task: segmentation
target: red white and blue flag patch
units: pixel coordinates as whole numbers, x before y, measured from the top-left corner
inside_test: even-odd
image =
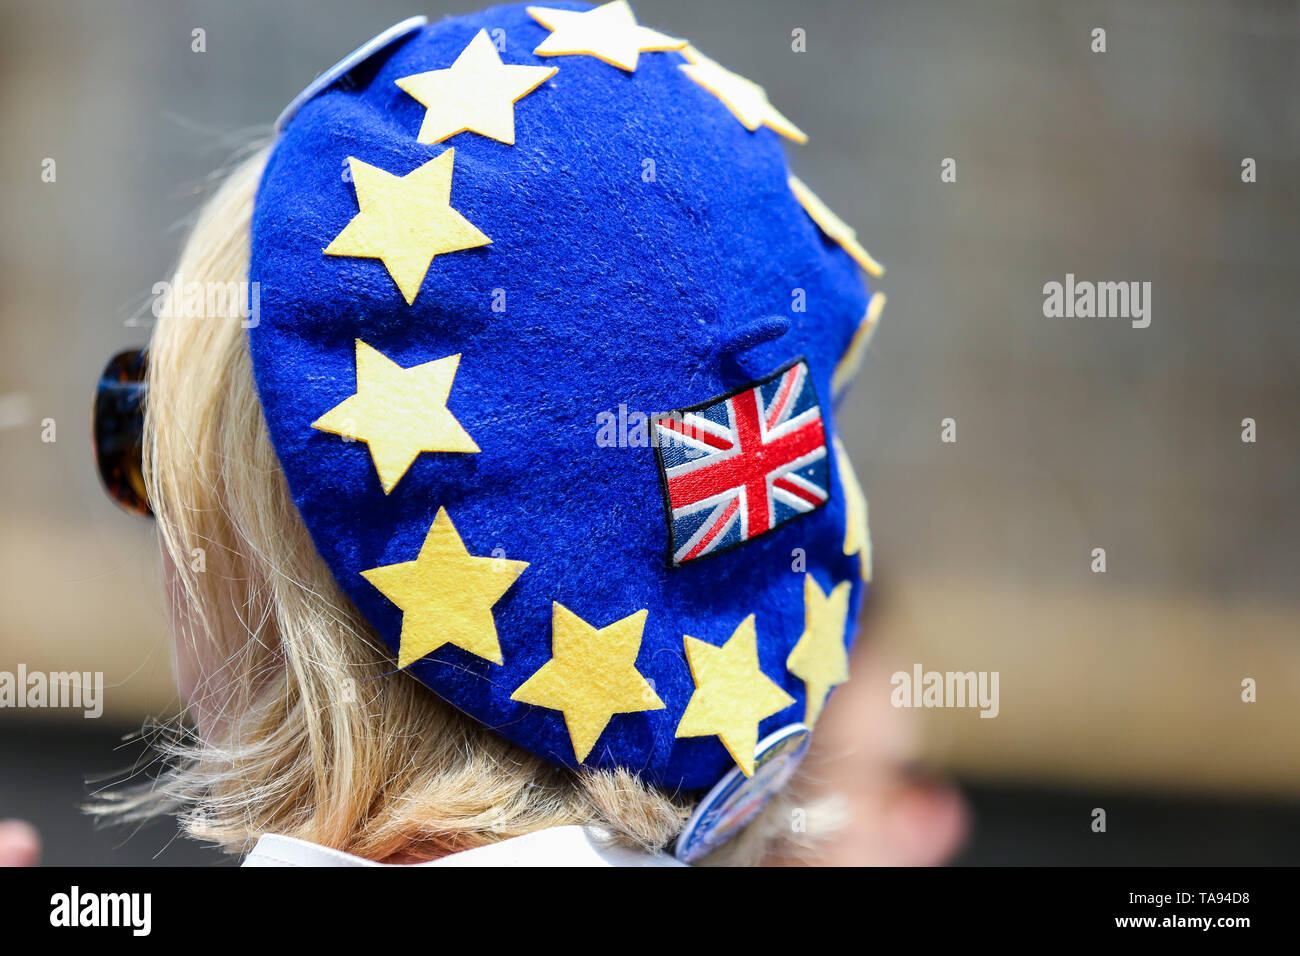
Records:
[[[656,418],[654,439],[668,517],[670,563],[677,565],[734,547],[826,504],[829,497],[829,464],[823,420],[806,362],[800,359],[767,377],[725,395]]]

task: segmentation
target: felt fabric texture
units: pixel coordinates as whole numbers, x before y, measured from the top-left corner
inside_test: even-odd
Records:
[[[578,763],[584,761],[613,715],[661,709],[665,706],[645,679],[635,668],[648,611],[642,610],[598,630],[557,602],[553,606],[552,637],[553,657],[511,695],[514,700],[558,710],[563,713]]]
[[[831,380],[833,397],[837,399],[845,393],[859,371],[886,302],[885,294],[877,291],[872,295],[866,312],[845,353],[835,367]]]
[[[492,608],[528,566],[526,562],[470,554],[444,507],[440,509],[415,558],[361,571],[360,575],[403,613],[398,639],[398,667],[404,668],[448,644],[496,665],[504,664]]]
[[[533,51],[537,56],[583,55],[592,56],[630,72],[637,68],[640,53],[681,49],[686,45],[686,41],[666,35],[639,24],[626,0],[613,0],[595,8],[577,10],[536,5],[527,7],[528,13],[551,32]]]
[[[884,269],[858,241],[855,230],[844,221],[799,178],[792,175],[789,180],[791,190],[799,200],[808,214],[817,224],[827,236],[837,242],[870,274],[877,277],[883,275]]]
[[[755,614],[750,614],[737,627],[731,636],[720,646],[685,635],[684,648],[695,686],[676,730],[677,737],[717,736],[746,776],[753,775],[758,739],[758,727],[762,720],[782,711],[796,700],[762,672],[758,659]]]
[[[747,130],[726,105],[683,72],[680,52],[641,52],[632,71],[591,56],[536,56],[550,32],[519,4],[436,23],[390,48],[299,109],[273,149],[255,202],[250,279],[260,284],[261,321],[249,331],[254,372],[271,437],[312,540],[344,590],[409,672],[453,705],[532,752],[564,765],[579,766],[563,710],[515,700],[513,694],[551,660],[554,602],[598,629],[645,611],[635,665],[664,707],[611,715],[580,767],[630,769],[664,788],[707,789],[736,764],[719,734],[677,735],[696,689],[684,637],[720,649],[750,620],[758,669],[789,702],[751,720],[758,740],[806,715],[806,685],[785,663],[806,628],[805,574],[825,593],[852,581],[844,641],[850,643],[863,594],[857,554],[844,554],[848,499],[833,461],[827,505],[723,553],[671,568],[655,447],[642,440],[608,448],[597,441],[598,416],[625,409],[651,416],[707,401],[760,379],[802,355],[821,403],[827,437],[835,434],[830,379],[866,308],[869,293],[855,260],[810,219],[791,190],[782,140],[770,127]],[[460,355],[447,405],[480,452],[422,451],[386,494],[366,443],[345,441],[312,425],[357,392],[356,339],[405,370]],[[434,255],[410,300],[378,258],[323,253],[368,206],[348,174],[358,163],[403,178],[439,162],[454,164],[449,206],[492,243]],[[505,63],[559,68],[554,76],[514,103],[514,146],[469,131],[430,146],[416,139],[428,111],[396,81],[451,66],[481,29],[505,37]],[[467,575],[480,559],[502,562],[505,572]],[[557,0],[546,7],[580,12],[586,6]]]
[[[863,583],[870,583],[873,573],[871,541],[869,531],[869,507],[848,453],[837,437],[833,442],[840,484],[845,499],[846,519],[843,547],[844,555],[859,555],[860,575]]]
[[[689,45],[682,50],[683,55],[689,62],[678,67],[687,75],[718,97],[747,129],[752,131],[766,125],[781,135],[798,143],[807,142],[807,135],[771,104],[763,88],[745,77],[727,69]]]
[[[480,30],[450,67],[426,72],[399,79],[397,85],[419,101],[427,110],[417,137],[419,142],[426,144],[438,143],[460,132],[471,131],[511,145],[515,142],[514,103],[554,74],[557,68],[504,64],[486,30]]]
[[[454,167],[454,149],[450,149],[408,174],[396,175],[349,156],[348,169],[355,188],[359,210],[323,251],[326,255],[380,259],[408,304],[412,304],[435,256],[489,244],[492,240],[450,205],[451,183]]]
[[[805,575],[805,630],[787,659],[787,669],[806,683],[806,706],[804,722],[809,728],[813,728],[831,689],[849,679],[848,657],[843,638],[847,621],[848,605],[852,585],[850,581],[839,582],[829,595],[823,592],[813,575]]]
[[[313,423],[311,427],[367,443],[385,494],[392,490],[421,452],[477,453],[481,451],[446,406],[460,357],[452,354],[405,370],[359,339],[356,343],[356,392]]]

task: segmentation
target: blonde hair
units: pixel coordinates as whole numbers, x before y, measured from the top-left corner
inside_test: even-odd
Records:
[[[372,859],[427,859],[560,824],[601,826],[615,843],[653,850],[668,848],[692,809],[692,798],[659,790],[626,771],[575,771],[550,765],[475,723],[395,667],[391,654],[337,586],[295,510],[263,420],[237,297],[227,296],[223,314],[184,318],[183,308],[162,308],[150,348],[144,463],[148,491],[169,573],[178,639],[190,642],[197,658],[220,663],[190,701],[191,710],[211,715],[198,734],[181,732],[179,721],[156,742],[169,757],[167,773],[150,784],[101,796],[91,809],[129,819],[176,812],[189,835],[243,853],[265,832],[293,836]],[[264,146],[238,164],[201,212],[176,269],[185,282],[221,284],[248,281],[253,200],[269,150]],[[756,862],[773,849],[787,855],[797,846],[788,799],[777,798],[742,835],[714,853],[712,862]]]

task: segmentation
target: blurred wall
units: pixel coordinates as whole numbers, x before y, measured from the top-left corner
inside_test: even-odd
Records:
[[[1300,163],[1300,8],[1293,2],[823,2],[638,0],[641,21],[689,38],[716,59],[764,84],[773,102],[812,135],[809,145],[790,149],[794,169],[847,220],[886,267],[884,320],[840,421],[870,499],[877,565],[871,635],[894,668],[1000,671],[1001,715],[991,721],[957,710],[916,713],[919,748],[928,761],[977,775],[1106,781],[1130,785],[1300,793],[1297,450]],[[413,13],[458,13],[464,3],[32,2],[0,3],[0,115],[3,119],[0,332],[0,668],[105,670],[109,715],[129,720],[173,706],[154,543],[149,525],[114,511],[99,492],[86,437],[91,384],[111,351],[147,340],[148,292],[167,272],[212,172],[319,71],[377,31]],[[1143,330],[1118,320],[1043,318],[1043,284],[1065,278],[1150,281],[1153,321]],[[1242,677],[1259,680],[1258,703],[1240,702]],[[1256,444],[1239,440],[1244,417],[1259,423]],[[1241,182],[1242,158],[1257,161],[1258,182]],[[943,418],[956,419],[957,442],[939,441]],[[1106,574],[1089,570],[1096,547],[1107,549]],[[1107,52],[1090,51],[1095,26],[1107,30]],[[943,159],[956,159],[957,182],[940,182]],[[807,30],[807,52],[791,51],[793,28]],[[41,182],[44,158],[56,159],[57,182]],[[57,442],[41,442],[45,418],[57,422]],[[206,53],[191,51],[193,29],[206,31]],[[890,693],[882,680],[859,693]]]

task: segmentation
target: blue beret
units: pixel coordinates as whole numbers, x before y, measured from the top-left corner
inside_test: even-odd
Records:
[[[674,37],[637,24],[623,2],[599,8],[559,1],[503,7],[421,28],[384,49],[296,109],[275,143],[256,198],[249,279],[259,285],[260,313],[249,333],[255,378],[270,434],[297,508],[331,573],[408,672],[445,700],[531,752],[568,767],[625,768],[662,787],[708,788],[736,766],[752,772],[754,742],[789,725],[814,721],[830,688],[843,681],[866,574],[865,509],[835,436],[831,381],[862,336],[869,295],[860,266],[874,267],[847,230],[788,170],[782,141],[803,136],[760,92]]]

